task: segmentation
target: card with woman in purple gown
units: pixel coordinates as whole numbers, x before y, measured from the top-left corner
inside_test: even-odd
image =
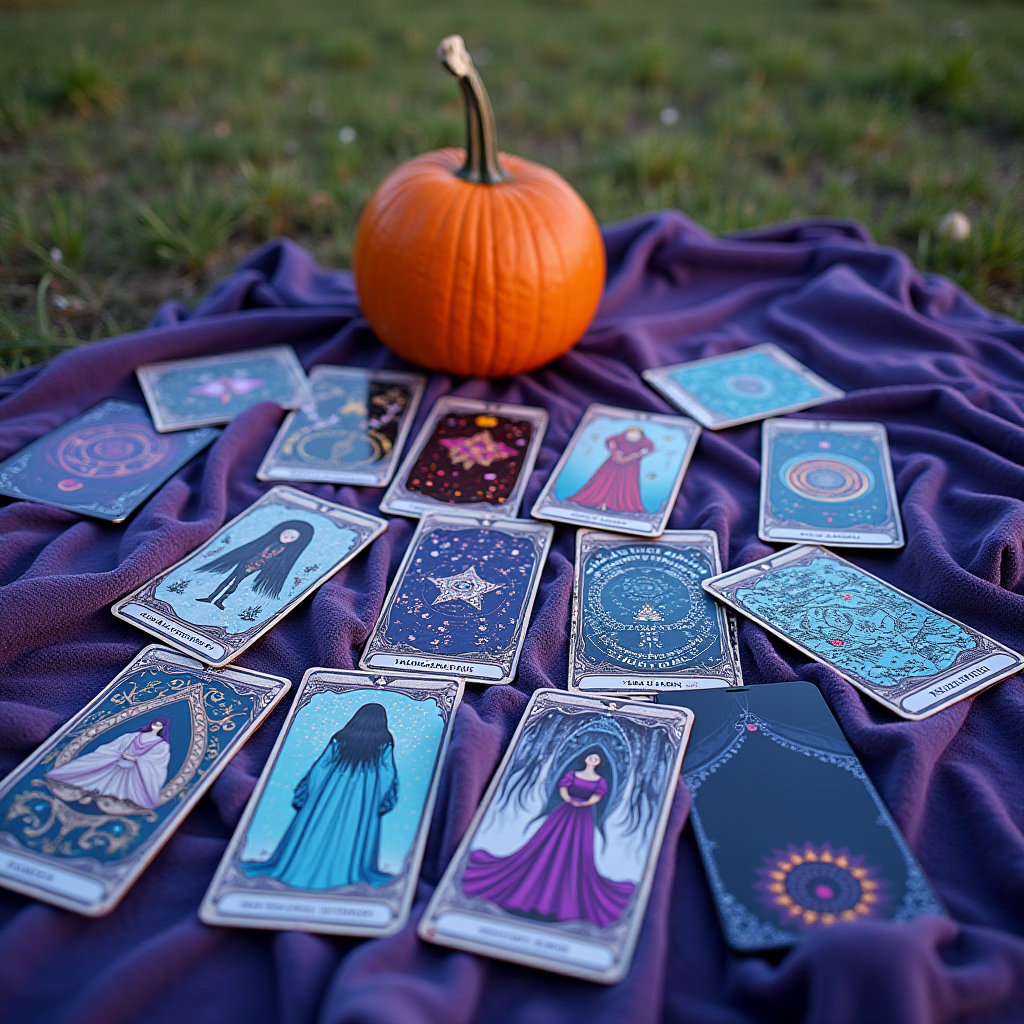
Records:
[[[607,984],[621,980],[628,971],[645,912],[672,799],[693,716],[687,709],[663,707],[543,689],[535,691],[504,757],[465,836],[428,905],[419,925],[419,935],[427,941]]]

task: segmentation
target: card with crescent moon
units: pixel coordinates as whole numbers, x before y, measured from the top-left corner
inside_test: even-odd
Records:
[[[0,783],[0,886],[89,917],[102,916],[113,909],[250,735],[258,728],[291,686],[287,679],[241,668],[213,670],[175,651],[155,645],[147,647],[92,700]]]

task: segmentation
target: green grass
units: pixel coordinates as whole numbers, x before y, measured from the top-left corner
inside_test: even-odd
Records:
[[[880,241],[901,247],[921,268],[947,273],[993,308],[1024,318],[1024,4],[1019,0],[630,0],[508,0],[504,5],[457,0],[440,6],[409,0],[270,2],[266,0],[0,0],[0,369],[12,370],[79,343],[142,326],[167,297],[190,302],[256,245],[278,234],[291,234],[329,265],[348,266],[361,207],[384,174],[414,153],[463,141],[459,92],[433,53],[442,35],[460,31],[479,58],[496,110],[502,148],[554,166],[578,188],[602,222],[675,206],[717,232],[806,215],[846,215],[866,221]],[[952,209],[971,217],[972,236],[958,243],[941,238],[937,224]]]

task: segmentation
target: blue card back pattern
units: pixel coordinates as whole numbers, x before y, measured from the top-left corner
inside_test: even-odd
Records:
[[[121,522],[180,468],[216,438],[221,431],[208,427],[165,435],[155,432],[147,410],[136,403],[108,399],[38,439],[0,464],[0,493],[18,499],[34,501],[113,522]]]

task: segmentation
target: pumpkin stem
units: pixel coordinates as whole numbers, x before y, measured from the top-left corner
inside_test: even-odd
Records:
[[[465,100],[467,121],[466,161],[456,175],[467,181],[494,185],[507,179],[499,163],[494,113],[486,89],[461,36],[453,35],[442,39],[437,52],[442,65],[458,80]]]

